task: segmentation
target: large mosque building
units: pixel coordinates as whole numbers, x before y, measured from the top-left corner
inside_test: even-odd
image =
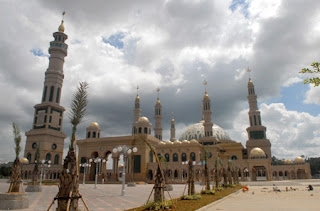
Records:
[[[162,114],[162,106],[158,95],[154,108],[154,128],[147,117],[141,116],[140,97],[138,93],[134,101],[132,125],[127,126],[132,128],[132,135],[112,137],[101,137],[101,129],[98,123],[92,122],[86,129],[86,138],[77,141],[79,151],[78,156],[79,163],[91,165],[88,167],[80,167],[80,177],[93,182],[97,171],[99,181],[103,180],[113,182],[121,180],[124,170],[129,181],[136,181],[153,182],[157,167],[156,159],[151,150],[151,146],[158,155],[162,154],[166,161],[160,165],[166,170],[169,182],[185,182],[187,178],[187,161],[194,161],[195,180],[203,179],[204,159],[204,154],[207,154],[207,163],[210,177],[213,178],[216,160],[220,159],[218,170],[229,167],[236,171],[241,180],[268,180],[301,179],[311,178],[310,165],[300,157],[295,158],[294,161],[286,160],[283,165],[271,165],[271,144],[267,137],[266,128],[263,124],[257,101],[257,96],[255,92],[253,81],[249,78],[247,89],[248,93],[249,113],[246,146],[230,138],[226,132],[212,121],[212,108],[208,91],[205,89],[202,102],[202,120],[195,124],[188,126],[177,140],[175,130],[175,118],[171,119],[170,140],[163,141]],[[44,173],[47,179],[58,179],[62,170],[63,148],[66,136],[62,131],[63,114],[65,110],[60,104],[61,94],[64,75],[63,69],[64,59],[67,55],[67,45],[65,41],[68,37],[64,32],[63,20],[58,29],[53,35],[54,41],[50,42],[49,53],[49,66],[45,73],[45,78],[41,103],[34,106],[35,112],[31,130],[25,133],[27,137],[24,155],[31,163],[23,168],[23,177],[30,178],[35,160],[36,148],[40,148],[40,160],[45,160],[45,163],[50,163],[51,167],[46,169]],[[130,154],[123,168],[122,154],[113,150],[123,145],[135,147],[139,150]]]

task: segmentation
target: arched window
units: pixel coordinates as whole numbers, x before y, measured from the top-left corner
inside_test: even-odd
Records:
[[[257,122],[255,114],[254,116],[254,122],[256,126],[257,124]]]
[[[252,126],[252,117],[250,115],[250,126]]]
[[[187,158],[186,153],[182,153],[181,155],[181,159],[182,163],[183,161],[187,161]]]
[[[43,96],[42,101],[45,101],[46,99],[47,87],[46,85],[43,92]]]
[[[93,138],[96,138],[96,132],[93,132]]]
[[[98,131],[98,138],[100,138],[100,133]]]
[[[61,91],[60,87],[58,87],[57,92],[56,99],[56,103],[59,103],[60,99],[60,91]]]
[[[237,160],[237,156],[233,155],[231,158],[231,160]]]
[[[166,154],[165,155],[166,162],[170,162],[170,157],[168,153]]]
[[[142,128],[140,126],[139,128],[139,134],[143,133],[142,132]]]
[[[54,90],[54,86],[51,86],[50,88],[50,92],[49,101],[52,102]]]
[[[144,129],[144,134],[148,134],[148,128],[146,126]]]
[[[89,131],[87,136],[89,137],[87,138],[90,138],[91,134]]]
[[[194,152],[191,152],[190,155],[190,159],[191,161],[195,161],[196,160],[196,156]]]
[[[149,153],[149,162],[153,162],[153,154],[151,150]]]
[[[46,156],[46,161],[52,160],[51,159],[51,153],[47,153]]]
[[[59,164],[59,154],[56,154],[54,160],[54,164],[57,165]]]
[[[258,119],[259,121],[259,125],[261,125],[261,116],[259,114]]]
[[[175,153],[173,155],[173,162],[177,162],[178,160],[178,155],[179,154]]]
[[[31,162],[31,156],[32,158],[31,153],[29,153],[27,154],[27,158],[29,162],[30,164]]]

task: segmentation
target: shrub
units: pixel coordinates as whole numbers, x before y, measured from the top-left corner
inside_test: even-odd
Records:
[[[198,194],[194,194],[196,195],[186,195],[181,197],[181,200],[198,200],[202,198],[202,196]]]
[[[219,191],[217,192],[222,191],[225,189],[221,187],[217,187],[219,188],[215,188],[215,191]]]
[[[144,210],[156,210],[171,209],[172,207],[172,201],[166,201],[162,202],[158,202],[158,203],[153,202],[149,202],[149,203],[144,205]]]
[[[215,193],[215,191],[213,190],[202,190],[201,193],[201,195],[214,195]]]

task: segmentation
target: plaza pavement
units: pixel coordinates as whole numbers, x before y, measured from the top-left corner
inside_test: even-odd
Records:
[[[122,187],[121,184],[98,184],[98,188],[94,190],[94,184],[86,184],[84,185],[80,184],[80,191],[84,198],[90,210],[91,211],[110,211],[123,210],[127,209],[141,206],[145,204],[152,190],[153,186],[152,184],[137,184],[136,187],[125,187],[126,192],[124,197],[120,196]],[[29,202],[29,209],[21,209],[21,211],[43,211],[47,209],[58,191],[58,186],[42,186],[42,192],[28,192]],[[173,191],[169,191],[172,198],[177,198],[182,196],[185,186],[186,185],[178,184],[173,186]],[[0,192],[4,192],[8,191],[9,183],[6,183],[6,180],[0,180]],[[81,200],[79,200],[79,207],[81,210],[85,210],[84,206]],[[196,191],[200,191],[203,186],[195,185]],[[51,209],[52,211],[55,210],[57,203],[55,203]],[[165,192],[166,199],[169,199],[167,192]],[[153,193],[150,199],[153,200]]]
[[[249,187],[249,191],[244,193],[239,191],[228,196],[203,208],[198,211],[216,210],[231,211],[251,211],[255,210],[282,211],[292,211],[299,210],[307,211],[320,210],[320,180],[293,180],[289,181],[273,181],[241,182]],[[151,192],[153,184],[137,184],[136,187],[126,187],[126,193],[124,197],[120,196],[121,192],[121,184],[98,184],[98,188],[94,190],[94,184],[88,184],[84,185],[80,184],[80,190],[88,206],[91,211],[104,211],[123,210],[140,206],[146,203],[146,201]],[[58,186],[43,186],[42,192],[36,193],[27,193],[29,198],[29,209],[21,209],[24,211],[42,211],[47,209],[58,190]],[[173,198],[177,198],[181,196],[186,185],[173,185],[173,190],[169,192]],[[0,192],[7,192],[9,185],[6,180],[0,180]],[[271,190],[274,184],[282,191],[277,193]],[[314,191],[307,191],[306,188],[309,184],[313,185]],[[195,187],[198,193],[203,186],[196,184]],[[286,192],[286,187],[296,188],[296,191],[290,191]],[[81,201],[79,201],[79,207],[84,211],[84,207]],[[55,210],[56,202],[50,210]],[[169,198],[167,194],[166,192],[166,198]],[[153,194],[150,199],[153,200]]]
[[[264,211],[320,211],[320,180],[292,180],[290,181],[270,181],[242,182],[243,185],[247,185],[250,191],[246,192],[239,191],[198,210],[199,211],[217,211],[215,210],[224,211],[257,211],[255,210]],[[280,192],[273,192],[273,183],[282,191]],[[307,191],[306,187],[310,184],[314,187],[314,191]],[[286,192],[286,186],[290,191]],[[291,187],[297,190],[290,190],[290,187]]]

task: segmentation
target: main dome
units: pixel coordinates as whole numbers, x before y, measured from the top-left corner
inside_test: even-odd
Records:
[[[204,133],[204,127],[202,122],[198,123],[197,123],[190,126],[183,132],[179,139],[180,141],[185,140],[199,139],[205,136]],[[230,138],[228,134],[219,126],[215,124],[214,123],[212,128],[213,130],[213,137],[219,140],[230,140]]]

